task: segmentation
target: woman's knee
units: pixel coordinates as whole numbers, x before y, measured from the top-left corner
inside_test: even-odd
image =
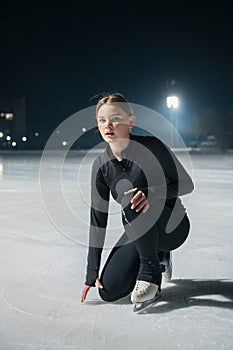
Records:
[[[104,289],[99,289],[99,294],[102,300],[106,302],[113,302],[121,298],[119,297],[121,296],[115,295],[110,291],[107,291],[103,288]]]
[[[174,250],[178,248],[182,245],[184,244],[188,237],[190,232],[190,221],[187,215],[185,215],[182,220],[179,224],[172,232],[168,233],[168,234],[164,232],[166,230],[160,230],[159,243],[159,249],[166,250]]]

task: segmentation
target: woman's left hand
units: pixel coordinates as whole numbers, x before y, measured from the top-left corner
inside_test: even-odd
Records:
[[[145,194],[140,190],[136,189],[138,188],[134,188],[130,190],[125,192],[124,191],[124,195],[128,195],[134,193],[136,193],[135,194],[131,200],[131,209],[135,209],[136,212],[139,212],[143,207],[143,213],[146,213],[150,206]]]

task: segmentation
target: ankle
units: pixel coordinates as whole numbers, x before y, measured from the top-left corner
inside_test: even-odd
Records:
[[[160,266],[158,258],[153,256],[154,257],[140,257],[140,266],[138,274],[137,279],[156,284],[159,286],[161,285],[161,273]]]

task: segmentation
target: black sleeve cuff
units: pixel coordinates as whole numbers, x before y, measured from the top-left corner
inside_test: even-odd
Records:
[[[87,270],[86,279],[85,285],[92,286],[90,287],[95,287],[95,283],[98,276],[98,271],[96,270]]]

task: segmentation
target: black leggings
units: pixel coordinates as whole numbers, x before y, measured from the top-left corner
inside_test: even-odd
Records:
[[[100,297],[105,301],[110,302],[115,301],[131,293],[135,285],[140,264],[140,261],[138,247],[138,242],[140,242],[140,247],[148,247],[149,251],[151,251],[151,247],[158,250],[171,251],[181,246],[188,236],[190,228],[190,222],[186,212],[183,218],[176,228],[171,232],[169,234],[165,233],[165,229],[172,210],[169,207],[165,206],[164,210],[156,223],[145,235],[134,242],[131,242],[125,231],[111,251],[103,268],[100,278],[100,280],[104,288],[99,290]],[[153,241],[155,245],[153,247]]]

